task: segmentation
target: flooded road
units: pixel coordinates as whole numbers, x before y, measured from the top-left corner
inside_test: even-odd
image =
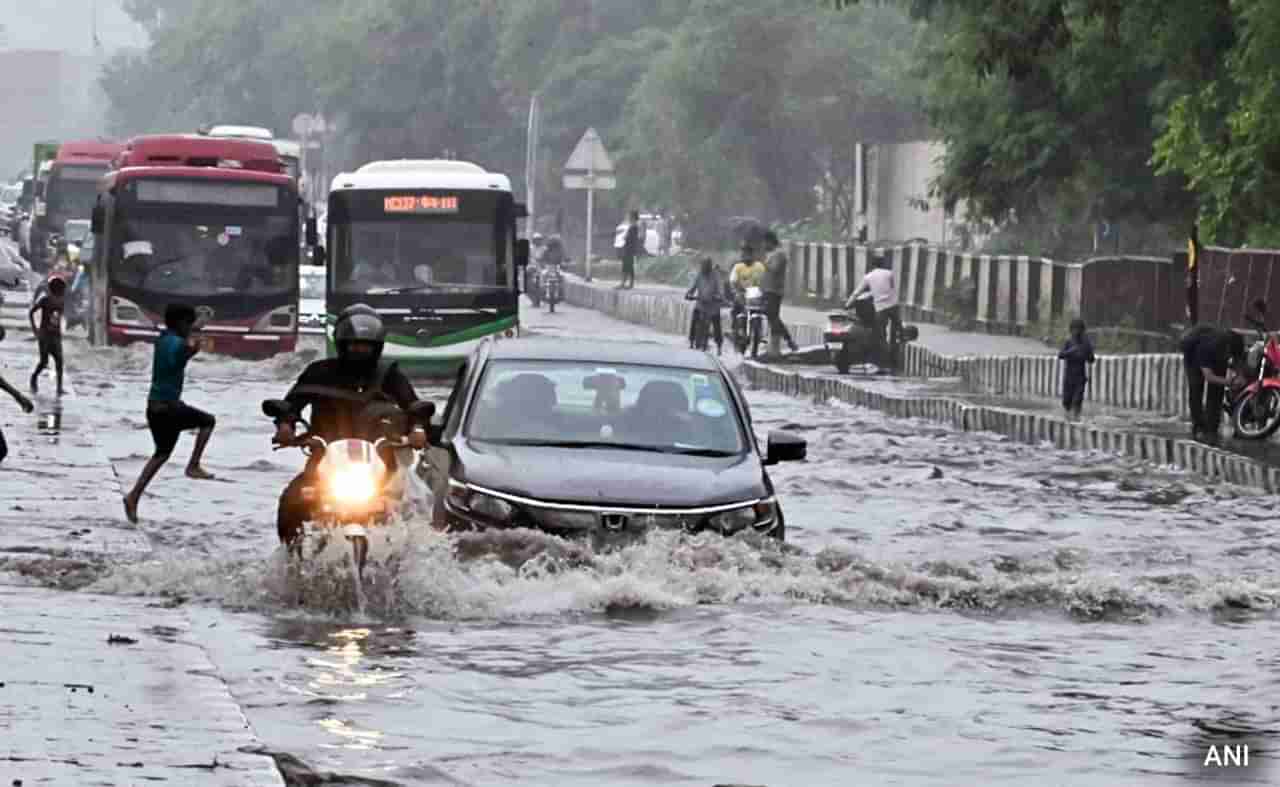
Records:
[[[70,536],[119,516],[64,502],[67,513],[5,535],[0,578],[85,593],[151,597],[186,609],[205,649],[264,746],[296,784],[633,785],[1023,784],[1030,778],[1071,785],[1180,784],[1199,771],[1205,744],[1238,729],[1253,748],[1254,767],[1228,783],[1274,783],[1280,772],[1262,767],[1280,729],[1279,545],[1273,497],[1227,487],[1210,488],[1182,474],[1100,454],[1066,453],[845,406],[757,392],[750,397],[758,434],[785,428],[809,439],[809,461],[770,468],[788,519],[788,547],[668,533],[605,555],[529,531],[445,537],[410,522],[405,556],[396,570],[378,572],[364,614],[353,611],[338,575],[318,569],[305,578],[302,604],[285,579],[273,522],[276,495],[302,464],[297,451],[273,452],[260,400],[282,394],[307,361],[305,354],[259,364],[198,356],[188,371],[187,399],[219,417],[205,466],[225,480],[195,483],[180,476],[189,436],[141,503],[141,548],[96,554]],[[77,395],[66,405],[67,440],[97,445],[127,485],[152,450],[141,409],[151,362],[149,346],[98,352],[70,347]],[[661,337],[595,314],[569,309],[529,319],[544,333]],[[22,540],[65,543],[77,570],[22,551]],[[44,446],[16,444],[10,432],[12,454],[0,475],[27,473]],[[0,344],[10,378],[22,379],[21,339]],[[430,387],[419,394],[443,403],[444,390]]]

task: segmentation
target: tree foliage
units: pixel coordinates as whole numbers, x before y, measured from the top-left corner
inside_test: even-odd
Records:
[[[269,126],[287,137],[294,114],[319,111],[340,123],[338,158],[349,167],[374,158],[455,155],[503,171],[523,186],[525,123],[531,96],[539,96],[542,132],[537,179],[540,212],[577,216],[582,194],[560,190],[561,166],[585,128],[596,127],[617,162],[619,191],[597,195],[601,211],[615,215],[627,207],[671,209],[708,224],[730,215],[757,214],[766,219],[801,217],[814,211],[816,183],[849,176],[854,141],[925,138],[919,83],[910,66],[917,27],[897,8],[874,3],[845,11],[799,6],[788,0],[652,0],[640,4],[606,0],[237,0],[127,0],[126,9],[151,35],[147,51],[114,59],[102,74],[116,134],[192,129],[201,123],[230,122]]]

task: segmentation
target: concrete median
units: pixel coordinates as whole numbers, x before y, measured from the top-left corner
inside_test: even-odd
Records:
[[[1280,491],[1280,469],[1215,447],[1184,439],[1098,427],[1043,414],[971,403],[946,397],[900,397],[868,389],[851,381],[780,369],[747,360],[741,367],[742,376],[755,388],[793,395],[827,397],[901,417],[918,418],[948,423],[962,430],[994,432],[1027,444],[1051,443],[1056,448],[1075,451],[1104,451],[1162,465],[1175,466],[1208,478],[1274,493]]]

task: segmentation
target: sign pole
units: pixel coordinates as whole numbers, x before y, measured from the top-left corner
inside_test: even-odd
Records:
[[[1186,291],[1187,301],[1186,312],[1189,323],[1193,326],[1199,323],[1199,297],[1198,288],[1199,268],[1198,268],[1200,245],[1198,234],[1198,225],[1192,224],[1188,245],[1188,261],[1186,273]]]
[[[588,282],[592,281],[592,251],[593,217],[594,173],[594,169],[588,169],[588,175],[587,204],[587,225],[585,271],[585,277]]]

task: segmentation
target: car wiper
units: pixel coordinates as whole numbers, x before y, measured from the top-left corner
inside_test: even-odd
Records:
[[[685,447],[677,447],[670,449],[662,449],[667,453],[691,456],[725,458],[737,455],[736,452],[728,451],[720,449]]]
[[[667,449],[649,445],[608,441],[589,441],[518,439],[494,439],[489,442],[513,445],[539,447],[572,448],[597,448],[644,451],[659,453],[668,453]]]

